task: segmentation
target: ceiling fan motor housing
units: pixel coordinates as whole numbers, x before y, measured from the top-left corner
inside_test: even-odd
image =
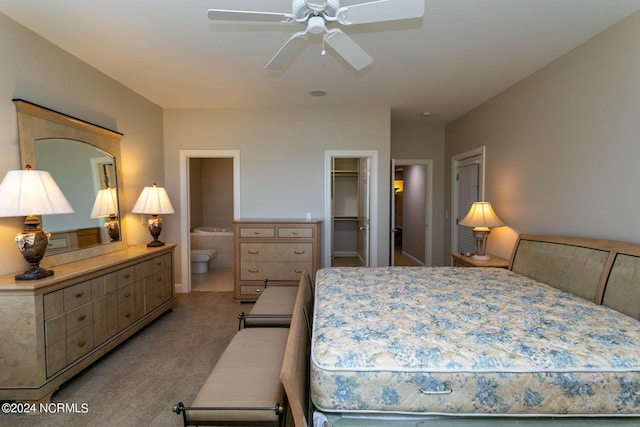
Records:
[[[317,8],[313,7],[314,5],[321,6],[325,6],[319,10],[328,16],[335,16],[337,10],[340,6],[339,0],[292,0],[292,13],[300,20],[311,13],[312,15],[318,12]],[[309,7],[309,5],[313,6]]]

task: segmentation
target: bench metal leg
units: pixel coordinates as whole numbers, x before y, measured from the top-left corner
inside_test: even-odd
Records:
[[[286,416],[286,407],[278,402],[274,407],[185,407],[183,403],[179,401],[171,410],[178,415],[182,415],[183,419],[183,425],[187,427],[188,425],[187,411],[221,411],[225,410],[250,411],[273,411],[279,417],[278,421],[278,425],[282,425],[282,421],[283,415]]]

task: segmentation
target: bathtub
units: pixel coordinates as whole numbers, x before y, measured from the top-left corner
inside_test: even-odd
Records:
[[[216,257],[209,261],[209,267],[233,267],[233,227],[227,227],[201,226],[193,228],[190,234],[190,245],[192,249],[214,249],[219,253]]]

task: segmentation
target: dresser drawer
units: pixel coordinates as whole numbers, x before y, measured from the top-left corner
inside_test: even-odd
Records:
[[[109,338],[114,336],[118,331],[118,326],[117,309],[116,311],[108,312],[105,318],[98,319],[94,321],[94,346],[98,346]]]
[[[66,351],[67,343],[66,339],[57,342],[56,343],[46,347],[46,367],[47,377],[52,376],[66,366],[67,362],[67,355]]]
[[[64,295],[63,290],[59,290],[54,292],[48,293],[43,295],[43,304],[44,316],[45,320],[50,319],[63,313],[64,311]]]
[[[88,303],[80,307],[68,312],[65,317],[66,317],[66,332],[67,336],[68,336],[78,330],[85,328],[89,326],[93,323],[93,310],[92,303]]]
[[[313,228],[291,227],[282,227],[278,229],[278,238],[313,238]]]
[[[118,308],[131,304],[132,306],[134,303],[134,288],[133,284],[126,287],[118,290],[117,295],[117,304]]]
[[[91,290],[90,281],[86,281],[63,289],[64,307],[64,311],[69,311],[84,304],[88,303],[91,299]]]
[[[137,281],[149,276],[153,273],[153,264],[155,260],[147,261],[138,264],[134,266],[135,281]]]
[[[271,238],[275,237],[275,227],[241,227],[239,233],[241,238]]]
[[[170,265],[171,259],[171,255],[167,254],[150,261],[152,264],[152,270],[154,273],[157,272],[167,269]]]
[[[67,336],[67,363],[70,363],[87,353],[93,348],[93,327],[91,326],[82,329],[74,333]]]
[[[45,324],[45,344],[47,347],[51,346],[60,341],[64,341],[66,337],[66,316],[62,315],[46,321]]]
[[[240,294],[244,296],[249,296],[257,298],[264,290],[264,282],[256,282],[256,284],[244,285],[244,284],[239,286]]]
[[[240,280],[295,280],[300,280],[300,275],[305,270],[310,271],[312,264],[311,262],[242,262],[240,269]]]
[[[241,256],[242,261],[312,261],[313,247],[312,243],[270,243],[249,242],[240,244]]]
[[[129,267],[120,270],[117,272],[117,276],[118,290],[133,283],[135,278],[134,275],[134,267]]]

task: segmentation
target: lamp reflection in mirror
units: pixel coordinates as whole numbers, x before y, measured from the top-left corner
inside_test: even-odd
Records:
[[[100,190],[97,195],[94,203],[90,217],[93,218],[108,218],[104,225],[112,241],[119,241],[119,229],[117,215],[118,210],[117,203],[116,189],[107,186],[107,188]]]
[[[473,233],[477,243],[477,251],[473,258],[480,261],[488,261],[489,257],[485,255],[486,242],[490,233],[490,228],[504,226],[505,224],[498,218],[489,202],[474,202],[467,214],[458,224],[464,226],[473,227]]]
[[[37,215],[73,213],[73,209],[56,183],[49,172],[33,170],[28,164],[25,170],[10,170],[5,176],[0,186],[0,217],[7,217],[26,216],[23,232],[18,234],[15,239],[18,247],[26,261],[31,264],[31,268],[23,273],[15,276],[15,280],[37,280],[54,275],[54,271],[41,268],[39,264],[45,254],[50,236],[40,228],[40,220]]]
[[[144,214],[148,214],[152,216],[148,221],[148,228],[154,240],[146,245],[148,247],[157,247],[165,245],[158,238],[162,230],[162,219],[157,215],[162,214],[172,214],[175,212],[166,191],[164,187],[159,187],[154,183],[152,187],[144,187],[132,210],[132,213]]]

